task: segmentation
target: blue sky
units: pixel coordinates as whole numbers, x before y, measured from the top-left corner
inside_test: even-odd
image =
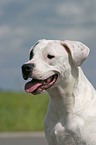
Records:
[[[96,89],[96,32],[96,0],[0,0],[0,89],[7,91],[7,90],[18,91],[23,91],[24,84],[25,82],[22,77],[20,68],[23,63],[28,60],[29,56],[28,55],[29,49],[37,40],[45,38],[45,39],[74,40],[80,41],[84,43],[91,49],[90,54],[87,59],[82,66],[83,69],[85,73]]]

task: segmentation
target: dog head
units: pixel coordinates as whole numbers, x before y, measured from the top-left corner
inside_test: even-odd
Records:
[[[45,40],[40,40],[33,46],[32,47],[29,52],[30,57],[29,61],[25,63],[22,67],[22,71],[23,77],[26,81],[28,78],[32,78],[32,80],[25,85],[25,91],[29,93],[38,94],[52,87],[54,87],[58,84],[60,80],[62,81],[62,79],[59,78],[62,78],[62,76],[65,81],[69,76],[71,71],[72,64],[76,67],[80,66],[89,54],[89,48],[80,42],[75,41],[71,41],[65,40],[66,41],[52,40],[47,40],[43,39]]]

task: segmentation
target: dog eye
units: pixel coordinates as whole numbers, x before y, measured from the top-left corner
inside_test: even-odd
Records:
[[[47,58],[51,59],[56,57],[53,55],[48,54],[47,57]]]

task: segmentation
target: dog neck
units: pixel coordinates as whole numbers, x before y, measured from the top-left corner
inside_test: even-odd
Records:
[[[88,85],[89,82],[83,73],[82,69],[80,67],[76,69],[75,72],[73,72],[71,73],[72,75],[70,76],[69,81],[67,78],[67,83],[65,80],[64,83],[62,78],[62,82],[57,86],[53,88],[49,89],[48,94],[49,92],[49,106],[52,107],[53,111],[54,109],[58,110],[58,113],[71,113],[75,110],[76,106],[78,107],[77,110],[79,108],[78,104],[79,100],[83,99],[83,103],[86,96],[86,90],[85,92],[86,88],[86,80]],[[82,85],[82,82],[81,77],[84,80]],[[62,106],[65,109],[61,109]],[[75,73],[75,75],[73,75],[73,74]],[[84,94],[83,96],[81,95]],[[60,111],[62,110],[63,112]],[[56,109],[57,108],[59,109]]]

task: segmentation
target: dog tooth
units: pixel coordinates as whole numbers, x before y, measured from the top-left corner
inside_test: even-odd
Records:
[[[50,82],[51,82],[52,77],[51,79],[51,77],[47,79],[48,84]]]
[[[42,84],[45,85],[46,84],[44,80]]]

